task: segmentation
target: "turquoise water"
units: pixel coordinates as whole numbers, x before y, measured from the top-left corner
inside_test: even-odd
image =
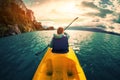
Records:
[[[65,31],[69,33],[71,37],[69,41],[71,47],[73,47],[74,51],[75,51],[83,69],[87,78],[87,80],[120,80],[120,76],[119,78],[120,72],[120,43],[119,45],[120,40],[120,36],[117,36],[108,34],[100,33],[96,33],[84,31],[70,30],[72,31]],[[41,53],[38,57],[34,55],[37,53],[43,50],[50,41],[52,36],[52,34],[56,31],[37,31],[39,32],[34,32],[22,34],[15,36],[0,38],[0,80],[31,80],[36,70],[38,65],[42,58],[45,52]]]
[[[120,72],[120,42],[119,44],[120,40],[120,36],[116,36],[105,34],[99,33],[95,33],[91,36],[91,40],[80,43],[81,47],[81,50],[78,52],[83,55],[78,55],[79,58],[82,63],[82,65],[85,71],[86,75],[88,79],[89,80],[120,80],[120,76],[119,78]],[[85,43],[87,42],[87,44]]]

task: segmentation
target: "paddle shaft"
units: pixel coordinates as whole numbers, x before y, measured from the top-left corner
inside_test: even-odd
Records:
[[[49,46],[48,44],[42,51],[35,54],[37,56],[41,53],[45,51]],[[78,19],[78,17],[76,17],[64,30],[65,31],[74,21]]]
[[[79,18],[77,16],[68,26],[63,30],[65,30],[76,20]]]

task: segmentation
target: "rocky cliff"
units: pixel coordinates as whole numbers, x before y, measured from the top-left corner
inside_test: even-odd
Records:
[[[33,11],[29,9],[28,10],[22,0],[0,0],[0,37],[2,37],[12,35],[19,34],[24,32],[28,32],[38,30],[42,30],[44,29],[41,24],[41,23],[36,21],[34,15]]]

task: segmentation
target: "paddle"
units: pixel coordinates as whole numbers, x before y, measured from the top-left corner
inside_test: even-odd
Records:
[[[46,50],[49,46],[48,44],[43,50],[35,54],[37,56]],[[64,30],[66,30],[73,22],[79,18],[80,17],[76,17]]]

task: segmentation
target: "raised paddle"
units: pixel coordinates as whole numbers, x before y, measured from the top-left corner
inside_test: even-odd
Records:
[[[43,50],[35,54],[37,56],[46,50],[49,46],[48,44]],[[73,22],[79,18],[80,17],[76,17],[64,30],[66,30]]]

